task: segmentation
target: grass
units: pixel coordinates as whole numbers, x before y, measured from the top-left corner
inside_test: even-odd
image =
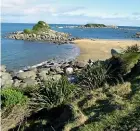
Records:
[[[4,89],[1,91],[1,95],[2,105],[1,103],[2,108],[7,108],[12,107],[16,105],[22,105],[26,104],[28,100],[27,96],[25,96],[20,92],[12,88],[6,88],[8,89]]]
[[[75,95],[76,95],[77,87],[73,84],[72,84],[64,77],[58,81],[50,81],[46,82],[44,87],[40,87],[42,88],[36,93],[34,93],[32,94],[33,100],[32,98],[33,105],[35,105],[41,109],[43,108],[47,108],[47,109],[55,107],[61,105],[65,103],[69,100]]]
[[[136,44],[137,45],[129,46],[124,50],[124,53],[129,53],[132,52],[130,53],[135,52],[140,52],[140,46],[139,46]]]
[[[131,99],[132,100],[124,100],[123,107],[123,109],[121,110],[117,110],[117,109],[110,113],[108,113],[104,115],[99,116],[97,120],[95,122],[94,119],[92,121],[88,122],[77,130],[82,131],[104,131],[104,129],[110,126],[115,127],[117,127],[119,124],[120,120],[124,118],[125,117],[126,117],[134,111],[136,110],[140,103],[139,98],[140,100],[140,91],[136,93]],[[92,108],[91,109],[92,111]]]
[[[85,68],[79,73],[77,75],[78,80],[80,85],[90,89],[97,88],[98,88],[102,86],[110,81],[114,79],[114,77],[112,77],[112,72],[110,72],[110,70],[108,69],[110,69],[109,65],[106,65],[106,64],[99,61],[97,61],[97,62],[91,65],[89,65]]]

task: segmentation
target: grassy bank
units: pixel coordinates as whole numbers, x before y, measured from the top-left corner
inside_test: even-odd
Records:
[[[31,130],[36,131],[99,131],[127,131],[140,130],[140,115],[139,111],[140,107],[140,50],[139,46],[132,46],[128,47],[121,53],[111,57],[107,60],[103,61],[90,62],[84,67],[73,74],[75,77],[75,81],[72,83],[68,80],[67,75],[63,75],[60,80],[55,80],[43,81],[44,84],[37,87],[27,87],[23,88],[9,87],[2,89],[1,93],[2,99],[2,130],[5,131],[9,130],[14,131],[27,131]]]

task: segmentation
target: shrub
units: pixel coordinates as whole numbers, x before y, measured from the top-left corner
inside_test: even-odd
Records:
[[[24,29],[24,33],[29,34],[32,32],[31,29]]]
[[[140,59],[140,53],[134,52],[130,53],[126,53],[120,56],[120,60],[122,61],[122,66],[121,67],[124,74],[125,74],[131,71],[131,70],[135,65],[136,64],[137,64]]]
[[[125,75],[131,72],[132,68],[137,64],[140,59],[140,53],[136,52],[129,52],[131,53],[127,53],[121,54],[114,58],[114,57],[110,59],[110,63],[112,66],[111,65],[111,70],[114,70],[114,73],[115,75],[120,74],[124,76]]]
[[[33,26],[32,30],[35,31],[46,30],[50,29],[50,26],[43,21],[39,21],[36,25]]]
[[[43,21],[39,21],[38,24],[40,25],[44,25],[45,27],[46,23]]]
[[[129,46],[123,51],[126,53],[139,52],[140,52],[140,48],[137,44],[135,45]]]
[[[97,88],[102,86],[110,80],[113,80],[113,77],[111,75],[112,72],[110,72],[110,67],[107,65],[99,61],[95,62],[94,64],[90,65],[89,65],[85,68],[79,73],[77,74],[78,82],[81,84],[79,85],[85,86],[91,89],[93,88]]]
[[[44,87],[40,87],[42,88],[36,93],[32,94],[33,100],[32,98],[33,104],[33,105],[37,105],[37,106],[41,108],[39,109],[46,108],[50,108],[55,107],[59,105],[63,104],[72,98],[73,97],[77,90],[76,86],[70,83],[69,82],[65,77],[61,77],[63,78],[58,81],[50,81],[46,82]]]
[[[22,92],[16,91],[17,90],[10,88],[6,88],[8,89],[3,89],[1,92],[2,107],[2,108],[7,107],[9,107],[17,105],[21,105],[25,104],[28,100],[28,98],[21,93]]]

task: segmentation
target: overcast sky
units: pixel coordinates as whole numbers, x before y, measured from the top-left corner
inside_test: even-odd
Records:
[[[120,25],[140,26],[140,0],[2,0],[1,7],[2,5],[2,22],[15,23],[35,23],[40,20],[46,21],[47,23],[68,24],[79,24],[94,23],[98,23]]]

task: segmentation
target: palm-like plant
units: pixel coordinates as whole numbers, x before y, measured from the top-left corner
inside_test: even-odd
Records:
[[[103,86],[104,84],[109,82],[109,81],[113,80],[117,81],[117,78],[116,80],[114,76],[113,78],[112,72],[114,72],[110,70],[110,66],[106,65],[106,64],[99,61],[95,62],[94,64],[90,65],[89,65],[85,68],[79,73],[77,75],[78,81],[82,87],[83,86],[90,88],[88,89],[97,88]]]
[[[60,105],[63,104],[69,100],[74,96],[75,93],[76,95],[77,90],[76,86],[70,83],[69,82],[66,78],[63,77],[63,78],[58,81],[50,81],[46,82],[44,87],[40,87],[42,88],[36,93],[32,94],[32,99],[33,105],[34,105],[40,108],[40,109],[45,108],[49,109]]]

